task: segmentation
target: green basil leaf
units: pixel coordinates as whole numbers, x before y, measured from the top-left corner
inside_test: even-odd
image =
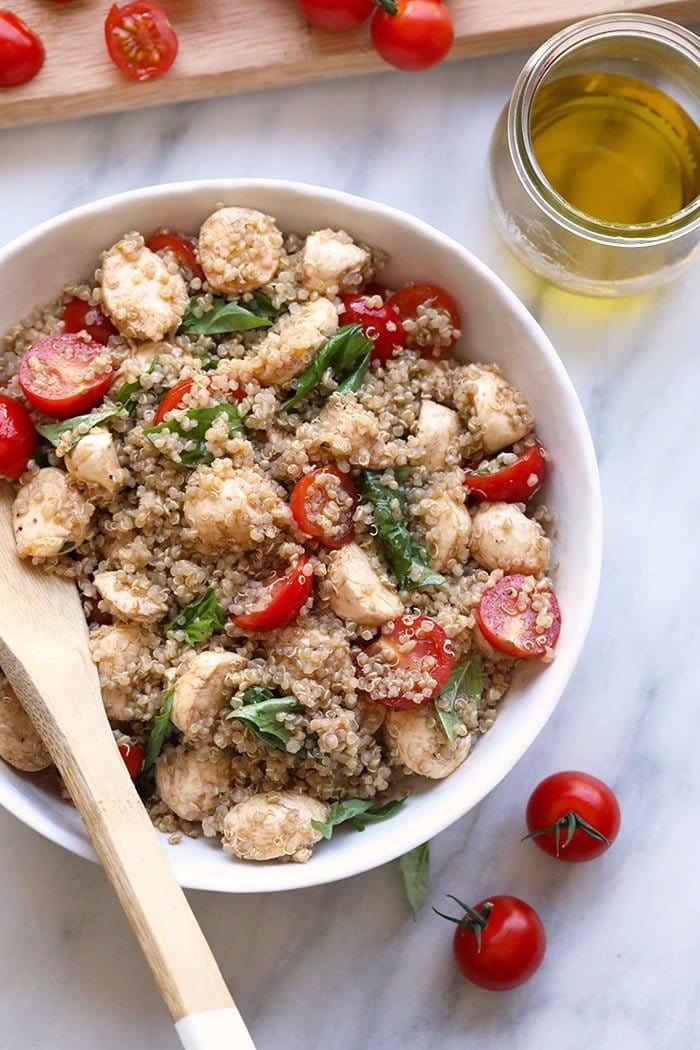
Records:
[[[165,624],[164,628],[165,632],[183,631],[187,642],[191,645],[200,644],[207,641],[215,631],[224,627],[226,620],[225,612],[218,600],[214,588],[210,587],[205,592],[201,598],[188,604],[180,612],[174,619]]]
[[[252,304],[245,304],[255,313],[259,316],[274,321],[283,313],[287,311],[287,307],[278,308],[274,306],[269,296],[260,290],[256,290],[252,292]]]
[[[481,702],[484,687],[483,674],[483,658],[481,653],[473,652],[466,659],[454,667],[445,685],[435,700],[435,710],[440,725],[449,741],[453,741],[456,737],[456,728],[464,723],[455,712],[455,703],[458,698],[465,697]],[[442,706],[438,701],[445,701],[447,706]]]
[[[231,301],[215,296],[211,309],[198,317],[194,311],[200,297],[196,296],[191,298],[187,309],[182,319],[179,331],[190,334],[218,335],[270,327],[273,322],[269,316],[259,314],[248,306],[241,305],[238,301]]]
[[[124,383],[117,389],[113,395],[115,401],[122,405],[130,417],[134,416],[137,407],[136,396],[141,391],[141,376],[133,381]],[[159,356],[155,355],[144,375],[149,375],[153,373],[160,362]]]
[[[356,367],[338,386],[336,392],[341,394],[346,393],[356,392],[359,388],[368,370],[371,358],[371,348],[360,358]]]
[[[417,914],[424,902],[427,894],[429,875],[429,843],[426,842],[403,855],[399,860],[399,869],[402,875],[405,895],[415,920]]]
[[[206,434],[218,415],[225,414],[229,420],[229,436],[233,437],[236,433],[244,434],[245,430],[235,404],[223,403],[213,406],[190,409],[184,413],[184,418],[196,421],[196,427],[189,429],[183,428],[181,419],[173,419],[145,429],[144,433],[152,440],[154,435],[167,430],[178,435],[189,443],[189,447],[180,453],[180,462],[185,466],[194,466],[201,463],[210,463],[213,458],[206,445]]]
[[[402,808],[406,801],[406,797],[391,800],[379,808],[369,810],[364,813],[357,816],[351,821],[356,830],[363,831],[367,825],[378,823],[391,818]]]
[[[293,394],[287,401],[283,403],[280,410],[286,411],[295,406],[319,385],[326,371],[330,368],[339,384],[342,393],[344,383],[349,383],[345,390],[357,390],[367,370],[374,342],[366,336],[358,324],[339,327],[316,352],[311,362],[300,376]]]
[[[136,782],[137,789],[142,798],[149,798],[155,790],[155,763],[172,731],[171,720],[174,690],[170,689],[166,692],[160,713],[154,717],[147,744],[143,768]]]
[[[37,431],[56,448],[64,435],[85,423],[90,430],[109,419],[123,414],[123,409],[121,405],[115,405],[105,406],[90,413],[73,417],[51,424],[40,424],[36,426]],[[71,444],[68,450],[69,452],[73,450],[85,434],[79,434]]]
[[[444,577],[431,569],[427,550],[410,532],[404,518],[406,503],[403,488],[393,489],[381,482],[379,472],[362,471],[360,487],[363,497],[371,505],[374,525],[387,562],[397,579],[401,589],[414,590],[444,584]],[[395,514],[394,501],[398,502],[399,516]],[[416,567],[420,568],[420,574],[413,574]]]
[[[282,712],[295,712],[301,710],[301,705],[295,696],[276,697],[270,689],[260,686],[251,686],[243,693],[242,705],[232,709],[226,718],[242,720],[263,742],[284,751],[292,734],[286,725],[278,720],[276,716]]]
[[[375,809],[374,800],[348,799],[331,803],[329,815],[326,821],[311,820],[311,824],[314,829],[320,832],[325,839],[331,839],[335,827],[347,821],[351,821],[356,830],[363,831],[368,824],[382,821],[391,817],[406,802],[404,798],[391,801],[382,806]]]

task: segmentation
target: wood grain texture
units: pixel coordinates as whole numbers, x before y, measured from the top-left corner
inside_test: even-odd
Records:
[[[372,49],[366,27],[355,33],[332,34],[312,28],[301,18],[294,0],[207,0],[161,0],[180,36],[180,54],[167,76],[147,83],[133,82],[119,73],[108,58],[103,37],[103,20],[109,1],[77,0],[61,5],[41,0],[13,0],[12,9],[40,34],[46,46],[47,60],[37,79],[18,88],[0,90],[0,127],[62,120],[92,114],[137,108],[389,69]],[[549,0],[451,0],[449,5],[455,18],[456,40],[450,57],[454,59],[539,44],[557,29],[585,17],[615,12],[621,9],[652,13],[687,23],[700,18],[700,0],[642,0],[629,8],[618,0],[570,0],[556,5]]]
[[[10,520],[11,494],[9,486],[0,480],[0,640],[0,664],[42,736],[70,792],[106,872],[112,882],[174,1020],[199,1012],[233,1008],[233,1003],[210,950],[168,863],[164,852],[117,749],[102,704],[97,673],[88,649],[88,632],[75,585],[21,562],[15,552]],[[230,1047],[237,1045],[232,1033]]]

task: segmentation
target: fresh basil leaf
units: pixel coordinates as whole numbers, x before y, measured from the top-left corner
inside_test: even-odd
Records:
[[[218,600],[214,588],[210,587],[205,592],[201,598],[188,604],[180,612],[174,619],[165,624],[164,628],[165,632],[183,631],[187,642],[191,645],[200,644],[207,641],[215,631],[224,627],[226,620],[225,612]]]
[[[456,728],[464,723],[455,712],[455,701],[462,696],[480,702],[484,688],[483,673],[483,659],[481,653],[473,652],[463,661],[454,667],[445,685],[435,700],[435,709],[438,720],[448,740],[452,741],[457,737]],[[442,706],[442,701],[446,702],[446,706]]]
[[[286,725],[278,720],[276,716],[282,712],[295,712],[301,710],[301,705],[295,696],[276,697],[270,689],[260,686],[251,686],[243,693],[242,705],[232,709],[226,718],[242,720],[263,742],[284,751],[292,734]]]
[[[339,393],[345,393],[356,392],[360,387],[369,367],[372,351],[370,349],[360,358],[356,367],[338,386],[336,392]]]
[[[166,692],[160,713],[154,717],[147,744],[143,768],[137,779],[136,784],[137,789],[142,798],[149,798],[155,791],[155,763],[172,731],[171,720],[174,690],[170,689]]]
[[[133,381],[123,383],[115,392],[113,396],[116,401],[124,408],[129,416],[133,417],[137,408],[136,395],[142,390],[140,377]],[[144,375],[149,375],[153,373],[160,362],[159,356],[155,355]]]
[[[286,411],[295,406],[308,395],[321,381],[326,371],[330,369],[338,381],[341,392],[358,388],[367,370],[374,342],[364,334],[359,324],[354,324],[338,328],[316,352],[311,362],[300,376],[293,394],[287,401],[283,403],[280,410]]]
[[[273,321],[277,319],[282,313],[286,312],[287,307],[278,308],[274,306],[269,296],[260,290],[255,290],[252,294],[252,304],[246,304],[251,310],[259,316]]]
[[[121,405],[117,406],[105,406],[90,413],[73,417],[51,424],[40,424],[36,426],[37,431],[56,448],[64,435],[81,425],[86,424],[90,430],[109,419],[123,414],[123,409]],[[72,442],[68,450],[69,452],[73,450],[85,434],[79,434]]]
[[[241,304],[237,301],[231,301],[215,296],[211,309],[197,317],[194,311],[200,297],[196,296],[191,298],[187,309],[182,319],[179,331],[190,334],[218,335],[270,327],[273,322],[269,316],[259,314],[249,307]]]
[[[363,831],[368,824],[376,823],[389,818],[404,804],[405,798],[391,801],[380,807],[375,809],[373,800],[347,799],[331,803],[329,815],[326,821],[311,820],[311,824],[314,829],[320,832],[325,839],[331,839],[335,827],[347,821],[351,821],[356,830]]]
[[[145,429],[144,433],[152,440],[154,435],[167,430],[179,436],[190,443],[190,447],[180,453],[180,463],[185,466],[194,466],[201,463],[210,463],[213,458],[206,445],[206,434],[218,415],[225,414],[229,420],[229,436],[232,437],[236,434],[244,434],[245,430],[235,404],[223,403],[208,407],[189,409],[184,414],[184,418],[196,421],[196,426],[190,429],[183,428],[181,419],[173,419]]]
[[[363,471],[361,477],[361,492],[366,501],[371,505],[374,525],[386,559],[401,588],[411,590],[440,585],[445,582],[443,576],[431,569],[427,549],[410,533],[404,517],[406,505],[405,494],[400,485],[398,489],[391,488],[380,481],[380,474],[372,471]],[[399,516],[395,515],[394,502],[398,502]],[[420,570],[420,574],[413,574],[416,567]]]
[[[403,855],[399,860],[399,869],[402,875],[405,895],[415,920],[417,914],[424,902],[427,894],[429,875],[429,842],[426,842]]]
[[[379,808],[369,810],[364,813],[357,816],[351,821],[356,830],[363,831],[368,825],[378,823],[391,818],[402,808],[406,801],[406,797],[391,800]]]

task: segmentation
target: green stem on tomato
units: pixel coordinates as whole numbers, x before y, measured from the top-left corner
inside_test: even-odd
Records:
[[[575,810],[569,810],[566,814],[559,818],[553,825],[530,832],[521,839],[521,841],[547,834],[553,834],[555,841],[555,854],[558,859],[561,850],[566,848],[572,840],[576,830],[579,828],[593,839],[611,845],[612,841],[587,822]],[[566,839],[561,844],[561,832],[563,828],[567,829]]]

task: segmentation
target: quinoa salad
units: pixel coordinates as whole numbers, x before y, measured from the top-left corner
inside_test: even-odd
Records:
[[[381,281],[386,254],[341,230],[281,231],[274,216],[231,204],[218,206],[197,231],[131,231],[105,250],[89,280],[77,280],[6,333],[0,345],[0,474],[14,482],[13,526],[18,557],[76,582],[89,627],[90,644],[114,738],[155,825],[176,841],[183,835],[219,838],[225,852],[246,861],[305,860],[342,823],[351,832],[389,818],[406,804],[416,778],[444,779],[464,763],[479,736],[490,729],[520,661],[552,660],[560,626],[559,606],[547,573],[551,556],[547,510],[533,501],[550,466],[526,399],[492,363],[459,362],[450,352],[462,335],[459,308],[448,292],[428,283],[389,287]],[[51,769],[50,756],[0,672],[0,757],[25,773]]]

